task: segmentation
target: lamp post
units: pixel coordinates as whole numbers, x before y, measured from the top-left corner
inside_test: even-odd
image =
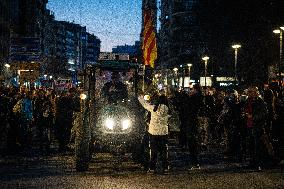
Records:
[[[187,63],[188,69],[188,86],[190,87],[191,73],[190,73],[192,65],[190,62],[188,65]]]
[[[279,85],[281,84],[281,75],[282,69],[281,71],[282,57],[283,39],[283,33],[284,27],[280,27],[280,29],[277,29],[272,32],[275,34],[279,34],[280,38],[279,36],[279,56],[278,69]]]
[[[177,79],[178,77],[178,68],[175,67],[173,70],[174,72],[174,82],[175,88],[178,84],[176,80],[179,80]]]
[[[235,75],[234,73],[235,77],[234,75],[235,83],[237,82],[237,69],[238,55],[238,49],[242,47],[241,46],[240,44],[235,44],[233,45],[232,46],[233,50],[234,48],[235,56],[235,60],[234,69]]]
[[[192,65],[193,64],[187,64],[188,68],[188,71],[189,75],[188,76],[190,81],[190,73]]]
[[[180,65],[180,67],[182,71],[182,76],[181,74],[182,78],[181,76],[182,82],[182,89],[184,89],[185,81],[185,70],[183,65]],[[180,79],[179,77],[179,81],[180,83]]]
[[[205,74],[204,72],[205,80],[205,88],[207,85],[206,81],[207,77],[206,79],[207,75],[207,65],[209,58],[208,56],[205,56],[201,59],[204,61],[205,65]]]

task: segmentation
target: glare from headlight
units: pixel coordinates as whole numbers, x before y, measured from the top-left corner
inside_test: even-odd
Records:
[[[128,119],[126,119],[122,121],[122,130],[127,130],[131,125],[131,121]]]
[[[105,125],[108,129],[113,130],[114,128],[114,124],[115,126],[114,120],[109,118],[109,120],[108,118],[105,122]]]

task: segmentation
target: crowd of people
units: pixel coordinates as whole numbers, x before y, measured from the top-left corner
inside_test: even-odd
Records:
[[[179,144],[181,148],[190,152],[191,158],[192,169],[196,169],[200,168],[199,153],[203,150],[215,146],[225,149],[224,154],[230,161],[247,163],[254,168],[261,170],[264,165],[276,163],[283,159],[284,127],[284,94],[283,90],[271,90],[268,85],[264,85],[263,90],[260,91],[257,87],[252,86],[239,91],[232,89],[217,90],[211,87],[203,88],[197,83],[191,90],[174,90],[167,93],[162,90],[153,96],[148,102],[141,97],[139,100],[144,107],[151,113],[148,131],[151,149],[151,155],[148,167],[150,171],[155,171],[157,162],[157,153],[160,153],[165,171],[167,171],[168,160],[163,149],[167,149],[167,142],[164,141],[171,133],[172,124],[178,123],[179,128],[178,137]],[[167,112],[169,117],[163,116]],[[163,108],[166,105],[168,109]]]
[[[211,87],[202,88],[198,83],[188,90],[172,90],[168,92],[161,90],[149,100],[145,100],[142,96],[138,98],[142,106],[151,113],[148,117],[148,131],[151,154],[148,167],[151,171],[156,169],[158,154],[161,154],[164,170],[168,169],[167,140],[172,133],[177,133],[179,145],[182,149],[190,152],[192,168],[200,167],[199,155],[200,151],[213,145],[225,148],[225,155],[232,161],[244,162],[249,161],[250,165],[259,169],[268,162],[276,162],[283,159],[283,153],[284,133],[284,90],[272,90],[266,84],[261,91],[253,86],[243,90],[236,90],[232,89],[218,90]],[[32,147],[37,138],[40,151],[44,153],[49,153],[52,132],[57,140],[59,151],[68,151],[74,113],[80,111],[79,91],[75,89],[60,92],[42,89],[36,90],[19,89],[0,87],[0,108],[1,138],[6,138],[6,148],[8,153],[18,153]],[[173,131],[173,125],[177,126],[179,132]]]
[[[59,146],[59,151],[67,151],[71,133],[73,114],[74,111],[80,111],[80,101],[75,88],[68,91],[56,92],[53,90],[42,89],[32,90],[28,90],[25,88],[18,89],[14,88],[1,87],[0,92],[0,108],[1,138],[2,148],[6,149],[5,151],[12,154],[24,152],[33,147],[37,143],[41,152],[47,155],[50,151],[51,136],[55,136],[57,138]]]

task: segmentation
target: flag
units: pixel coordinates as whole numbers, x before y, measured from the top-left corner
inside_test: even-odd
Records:
[[[143,36],[143,41],[142,50],[144,63],[145,65],[149,65],[150,67],[154,68],[154,63],[157,58],[157,46],[155,29],[153,19],[153,15],[151,10],[144,10],[144,20],[143,27],[144,25]]]

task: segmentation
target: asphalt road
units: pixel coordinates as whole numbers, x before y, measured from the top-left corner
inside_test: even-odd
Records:
[[[191,188],[195,189],[202,188],[263,188],[284,188],[284,167],[278,166],[271,168],[265,168],[260,172],[255,170],[246,168],[243,164],[225,163],[205,164],[201,166],[201,170],[188,171],[186,167],[180,168],[173,168],[168,175],[160,175],[148,174],[142,171],[141,167],[130,160],[129,155],[122,158],[117,158],[107,154],[99,154],[93,158],[88,172],[80,173],[75,171],[74,159],[72,154],[53,154],[49,156],[41,156],[33,153],[22,156],[10,156],[0,157],[0,189],[13,188],[11,189],[22,188],[32,189],[43,188],[56,188],[60,189],[81,188],[109,188],[132,189],[141,188],[145,189],[160,188]]]

